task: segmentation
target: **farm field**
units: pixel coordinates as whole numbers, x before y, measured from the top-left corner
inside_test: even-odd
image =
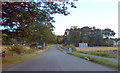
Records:
[[[107,51],[114,50],[118,50],[118,47],[92,47],[82,48],[76,47],[76,50],[79,51]]]
[[[76,49],[78,53],[83,53],[93,55],[105,57],[118,59],[118,47],[93,47],[81,48],[77,47]]]

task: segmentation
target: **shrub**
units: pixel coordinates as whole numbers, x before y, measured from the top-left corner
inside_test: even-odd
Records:
[[[24,47],[22,45],[16,44],[11,47],[11,51],[14,51],[18,53],[18,54],[22,54],[20,53],[24,51]]]
[[[34,42],[30,44],[30,47],[34,47],[38,45],[40,43]]]
[[[73,51],[76,51],[76,49],[74,45],[72,44],[68,45],[65,47],[69,49],[70,48],[72,48]]]
[[[15,44],[16,39],[12,38],[8,38],[10,39],[6,42],[10,42],[9,43],[11,46],[14,42]]]
[[[12,38],[11,38],[6,34],[3,33],[2,36],[2,44],[5,45],[13,45],[11,44],[15,43],[16,39]]]
[[[110,46],[110,44],[107,40],[104,44],[106,46]]]

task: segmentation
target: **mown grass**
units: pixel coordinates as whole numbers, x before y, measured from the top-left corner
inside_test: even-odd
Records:
[[[63,52],[63,50],[59,49],[56,45],[56,47],[59,51]]]
[[[2,58],[2,64],[5,64],[16,63],[28,60],[43,53],[44,52],[50,47],[48,46],[47,45],[44,49],[40,50],[30,50],[27,52],[20,55],[10,57]]]
[[[107,60],[94,57],[86,56],[74,53],[68,52],[66,53],[72,55],[85,59],[87,59],[85,58],[90,59],[88,60],[94,62],[104,65],[115,68],[120,70],[119,66],[118,68],[118,63]]]

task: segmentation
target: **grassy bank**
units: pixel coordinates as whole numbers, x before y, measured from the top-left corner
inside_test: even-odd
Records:
[[[86,59],[90,61],[98,63],[104,65],[118,69],[118,63],[107,60],[103,59],[96,58],[94,57],[86,56],[74,53],[72,53],[68,52],[67,54],[73,55],[81,58]],[[120,70],[120,69],[119,68],[119,70]]]
[[[56,47],[59,51],[63,52],[63,50],[59,49],[56,45]]]
[[[10,57],[2,58],[2,64],[5,64],[16,63],[28,60],[33,58],[34,57],[39,55],[46,51],[49,47],[50,46],[47,46],[43,49],[33,50],[35,49],[31,50],[27,51],[27,52],[20,55]]]
[[[68,51],[70,50],[66,48],[61,45],[60,46],[61,48],[67,51]]]

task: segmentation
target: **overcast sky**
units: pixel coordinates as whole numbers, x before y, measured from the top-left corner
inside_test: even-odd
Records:
[[[77,26],[81,28],[81,27],[86,26],[93,27],[94,25],[97,29],[98,28],[102,29],[109,28],[115,31],[116,33],[115,37],[118,37],[118,1],[120,1],[120,0],[78,0],[80,1],[76,2],[75,3],[77,7],[78,8],[69,8],[68,11],[72,14],[70,14],[67,16],[61,15],[57,15],[59,14],[54,15],[56,21],[57,22],[52,24],[55,26],[55,30],[54,31],[56,35],[63,35],[65,31],[66,28],[70,28],[72,26]]]

